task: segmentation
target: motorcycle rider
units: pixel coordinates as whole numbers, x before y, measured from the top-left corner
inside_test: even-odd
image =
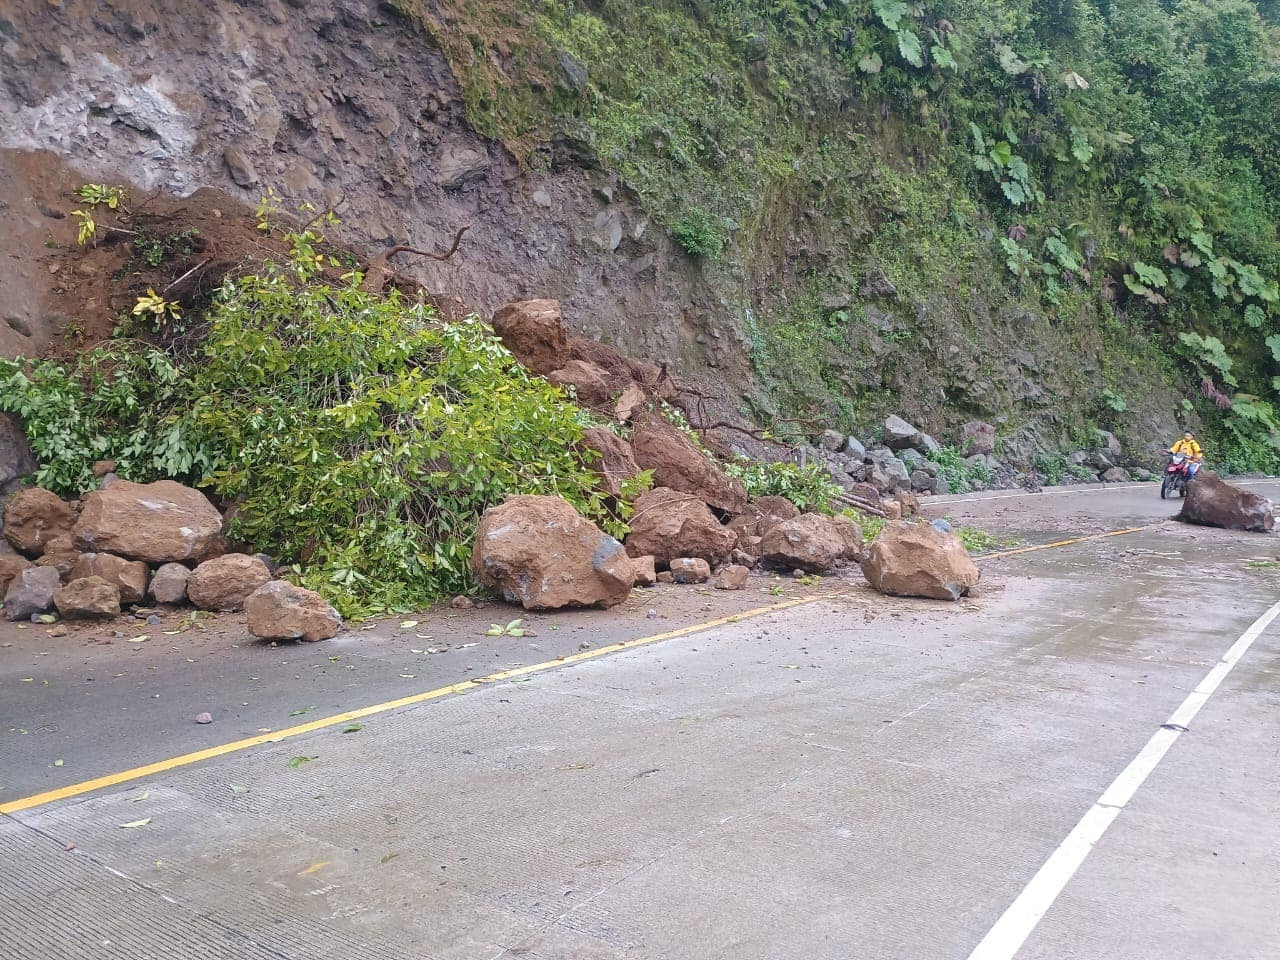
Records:
[[[1184,454],[1188,459],[1188,479],[1194,478],[1204,459],[1202,449],[1191,431],[1186,431],[1181,439],[1171,446],[1168,452],[1172,454]]]

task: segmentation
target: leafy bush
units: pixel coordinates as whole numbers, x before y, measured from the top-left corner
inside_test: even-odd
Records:
[[[189,402],[189,385],[182,371],[166,354],[144,344],[122,341],[88,351],[69,367],[53,361],[0,359],[0,410],[21,417],[35,456],[41,465],[33,479],[39,485],[67,497],[77,496],[96,483],[91,469],[96,460],[117,460],[120,475],[142,482],[160,478],[198,479],[213,463],[213,452],[185,429],[179,417]]]
[[[813,463],[803,466],[787,462],[757,462],[739,461],[725,465],[726,473],[740,481],[752,499],[768,495],[785,497],[802,510],[828,511],[831,499],[841,492],[821,465]]]
[[[718,259],[722,253],[725,245],[725,239],[720,226],[714,218],[700,207],[689,210],[671,226],[673,236],[689,254],[712,260]]]
[[[302,581],[326,594],[346,614],[412,608],[469,588],[470,543],[481,511],[515,493],[560,495],[594,520],[606,519],[595,478],[575,454],[587,417],[556,388],[526,371],[476,317],[450,325],[436,324],[430,308],[362,293],[356,286],[300,285],[281,272],[227,284],[208,317],[212,325],[203,360],[192,378],[194,402],[190,422],[208,447],[221,452],[209,485],[237,507],[231,533],[301,568]]]
[[[947,445],[931,454],[930,458],[941,467],[939,475],[946,480],[951,493],[961,493],[968,492],[977,484],[988,484],[994,476],[984,461],[972,464],[967,462],[964,453],[954,446]]]

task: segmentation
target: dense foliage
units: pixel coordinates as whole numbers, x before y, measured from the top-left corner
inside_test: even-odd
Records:
[[[1004,297],[1067,329],[1038,334],[1056,350],[1097,354],[1099,369],[1079,371],[1080,433],[1116,410],[1102,390],[1128,403],[1120,428],[1151,402],[1133,374],[1180,390],[1194,410],[1168,403],[1162,417],[1200,416],[1223,447],[1249,459],[1275,460],[1280,354],[1277,222],[1280,218],[1280,37],[1273,3],[1224,0],[513,0],[479,6],[507,11],[492,23],[471,4],[444,2],[430,23],[463,81],[473,121],[536,165],[537,145],[562,130],[592,145],[604,165],[624,177],[679,241],[712,272],[784,261],[798,281],[741,293],[742,322],[752,332],[757,373],[775,400],[835,405],[850,420],[894,385],[899,349],[862,361],[871,317],[857,303],[834,312],[820,305],[877,270],[901,304],[948,302],[959,325]],[[887,332],[904,346],[921,332],[909,317]],[[512,16],[526,28],[523,48],[497,26]],[[807,233],[800,251],[781,245],[799,223]]]
[[[42,466],[36,482],[67,496],[92,486],[91,465],[99,458],[118,460],[120,475],[138,482],[168,476],[199,484],[235,509],[229,533],[297,568],[300,581],[323,592],[347,615],[413,608],[470,588],[469,549],[480,514],[512,493],[558,494],[598,521],[613,520],[597,489],[598,480],[576,453],[586,415],[553,386],[527,372],[477,318],[442,326],[428,307],[360,292],[358,275],[339,287],[320,282],[304,270],[280,268],[227,283],[208,313],[209,334],[201,355],[181,367],[158,349],[123,341],[87,352],[70,370],[54,362],[4,361],[0,368],[0,409],[20,414]]]

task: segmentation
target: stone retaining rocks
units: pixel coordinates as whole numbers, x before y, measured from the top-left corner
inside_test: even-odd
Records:
[[[636,579],[634,564],[621,544],[577,513],[573,506],[560,498],[545,496],[516,496],[485,512],[478,527],[470,565],[479,582],[528,610],[560,609],[564,607],[613,606],[627,599]]]

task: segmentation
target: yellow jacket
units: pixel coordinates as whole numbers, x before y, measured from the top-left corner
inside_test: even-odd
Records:
[[[1190,440],[1184,438],[1179,440],[1170,448],[1170,452],[1175,454],[1182,453],[1195,460],[1199,460],[1203,459],[1203,453],[1201,447],[1194,439]]]

